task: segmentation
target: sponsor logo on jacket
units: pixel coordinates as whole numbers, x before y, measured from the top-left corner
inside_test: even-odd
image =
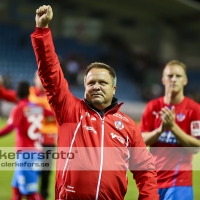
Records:
[[[114,133],[111,133],[111,138],[114,139],[115,138],[123,144],[125,143],[125,139],[123,137],[119,136]]]
[[[94,132],[96,134],[97,134],[96,130],[91,126],[87,126],[85,125],[83,126],[86,130]]]
[[[129,122],[129,120],[125,117],[120,114],[116,113],[114,113],[113,116],[114,116],[121,119],[122,120]]]
[[[73,186],[68,185],[66,189],[65,190],[69,192],[75,193],[77,191],[75,191]]]

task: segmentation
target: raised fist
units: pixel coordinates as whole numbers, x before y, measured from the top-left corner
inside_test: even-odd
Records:
[[[42,5],[44,6],[40,6],[36,11],[35,22],[36,20],[36,27],[44,28],[48,28],[48,25],[51,20],[52,20],[53,16],[53,12],[51,6],[47,5]]]

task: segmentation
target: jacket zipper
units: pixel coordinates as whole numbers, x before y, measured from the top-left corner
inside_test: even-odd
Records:
[[[99,116],[102,122],[102,130],[101,145],[101,153],[100,166],[99,179],[98,177],[97,189],[96,196],[95,200],[98,200],[98,198],[100,187],[102,173],[103,167],[104,151],[104,127],[105,115],[111,111],[112,110],[116,109],[116,108],[121,106],[122,104],[122,103],[112,108],[106,112],[104,113],[104,117],[102,118],[98,112],[92,108],[84,101],[85,104]]]
[[[104,153],[104,118],[101,118],[101,115],[100,117],[102,122],[102,130],[101,145],[101,154],[100,165],[100,169],[98,181],[97,187],[96,198],[94,199],[98,200],[99,191],[100,189],[100,185],[102,173],[103,167]]]

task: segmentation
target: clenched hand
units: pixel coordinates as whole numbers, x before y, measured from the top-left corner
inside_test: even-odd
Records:
[[[53,12],[51,6],[47,5],[42,5],[44,6],[40,6],[36,11],[35,22],[36,20],[36,27],[44,28],[48,28],[48,26],[53,17]]]

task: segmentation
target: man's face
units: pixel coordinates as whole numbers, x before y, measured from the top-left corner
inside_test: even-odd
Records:
[[[116,88],[113,84],[112,78],[108,71],[109,70],[103,69],[94,68],[92,69],[91,69],[85,78],[85,99],[94,105],[97,109],[102,110],[111,105],[112,100],[114,93],[115,95]]]
[[[165,91],[168,92],[176,94],[183,91],[184,86],[187,84],[187,78],[184,70],[181,66],[177,65],[172,65],[174,66],[166,66],[163,73],[162,82],[165,86]]]

